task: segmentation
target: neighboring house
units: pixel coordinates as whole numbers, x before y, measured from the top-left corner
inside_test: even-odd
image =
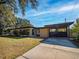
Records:
[[[41,37],[45,38],[50,37],[70,37],[70,25],[74,23],[72,22],[65,22],[67,23],[62,23],[49,25],[45,25],[44,27],[37,27],[39,28],[35,27],[31,27],[33,26],[28,27],[14,28],[6,29],[10,31],[8,32],[10,33],[6,32],[10,35],[15,35],[17,31],[18,33],[18,35],[23,36],[36,37]],[[6,35],[5,33],[4,35]],[[16,32],[15,33],[15,31],[16,31]]]

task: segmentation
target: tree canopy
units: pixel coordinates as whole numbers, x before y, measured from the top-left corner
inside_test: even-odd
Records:
[[[76,33],[79,33],[79,17],[78,19],[77,17],[76,22],[72,28],[72,31]]]
[[[16,14],[19,10],[18,7],[19,7],[23,15],[25,15],[26,6],[29,4],[30,4],[32,8],[36,8],[37,4],[37,0],[0,0],[0,21],[1,27],[4,27],[3,28],[8,26],[12,26],[16,25],[16,21],[15,12]],[[22,22],[21,26],[23,26],[27,23],[29,23],[30,26],[31,24],[27,21],[23,20],[23,22],[21,19],[21,24]],[[17,6],[17,4],[18,4],[18,5]],[[19,21],[20,21],[20,20],[19,19]],[[3,25],[4,26],[2,26],[2,25]],[[26,26],[27,26],[27,25],[26,24]]]
[[[32,27],[32,25],[29,20],[20,18],[17,18],[16,25],[16,27],[19,27],[17,28],[22,27]]]
[[[76,37],[79,41],[79,17],[78,19],[77,17],[76,22],[73,26],[71,30],[72,30],[72,37]]]
[[[3,21],[5,25],[7,21],[7,25],[12,25],[13,24],[14,25],[16,20],[15,13],[19,11],[18,8],[19,6],[23,15],[25,14],[26,6],[29,4],[31,4],[32,8],[36,8],[37,4],[37,0],[0,0],[0,16],[1,22],[0,20],[1,24]],[[17,4],[18,4],[18,5],[17,6]]]
[[[22,12],[22,14],[26,14],[24,13],[26,9],[26,7],[29,3],[32,7],[32,8],[36,8],[37,4],[37,0],[0,0],[0,7],[7,6],[11,8],[13,10],[11,11],[17,12],[18,10],[18,8],[19,6]],[[18,3],[18,7],[17,5]],[[1,10],[1,9],[0,8],[0,10]],[[2,11],[3,11],[3,10],[2,9]]]

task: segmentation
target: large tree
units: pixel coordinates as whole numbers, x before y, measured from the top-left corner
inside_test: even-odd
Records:
[[[72,29],[72,33],[73,37],[78,37],[79,40],[79,17],[78,19],[77,17],[76,22],[73,26]]]
[[[29,3],[32,7],[32,8],[36,8],[37,4],[37,0],[0,0],[0,17],[1,21],[2,19],[6,19],[4,20],[7,21],[14,23],[15,19],[14,21],[15,18],[14,13],[18,12],[19,9],[20,9],[23,15],[25,14],[26,7]],[[18,8],[19,6],[20,8]]]
[[[12,8],[13,11],[16,12],[18,11],[18,8],[19,6],[22,12],[22,14],[26,14],[24,13],[27,5],[29,4],[33,7],[31,8],[36,8],[37,4],[37,0],[0,0],[0,4],[3,8],[3,5],[8,6],[11,8]],[[17,5],[18,3],[18,7]]]
[[[20,9],[23,15],[25,14],[25,10],[27,5],[29,4],[33,7],[31,8],[36,8],[37,4],[37,1],[35,0],[0,0],[0,20],[4,20],[5,21],[9,24],[11,24],[9,25],[15,24],[15,20],[16,18],[14,14],[20,10],[18,9]],[[20,8],[18,8],[19,6]]]
[[[20,18],[17,18],[16,27],[32,27],[32,25],[29,20]]]
[[[72,30],[73,32],[78,33],[79,33],[79,18],[77,18],[76,21],[77,22],[73,25]]]
[[[15,12],[16,14],[19,10],[20,9],[23,15],[25,15],[26,6],[29,4],[33,7],[31,8],[36,8],[37,4],[37,1],[35,0],[0,0],[0,29],[2,30],[4,27],[9,26],[16,25],[16,21]],[[19,6],[19,9],[18,8]],[[2,26],[3,26],[3,27],[2,28]],[[1,32],[2,32],[2,31],[1,30]]]
[[[0,7],[0,33],[2,33],[6,27],[14,25],[16,20],[15,15],[13,13],[11,8],[3,4],[1,4]]]

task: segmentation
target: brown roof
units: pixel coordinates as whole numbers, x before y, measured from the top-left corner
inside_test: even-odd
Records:
[[[60,28],[69,27],[70,25],[74,23],[75,22],[67,22],[65,23],[61,23],[57,24],[45,25],[45,27],[54,28]]]

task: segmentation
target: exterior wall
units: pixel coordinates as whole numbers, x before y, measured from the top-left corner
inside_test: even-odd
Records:
[[[49,29],[47,28],[43,28],[41,29],[40,30],[40,37],[46,38],[49,37]]]

